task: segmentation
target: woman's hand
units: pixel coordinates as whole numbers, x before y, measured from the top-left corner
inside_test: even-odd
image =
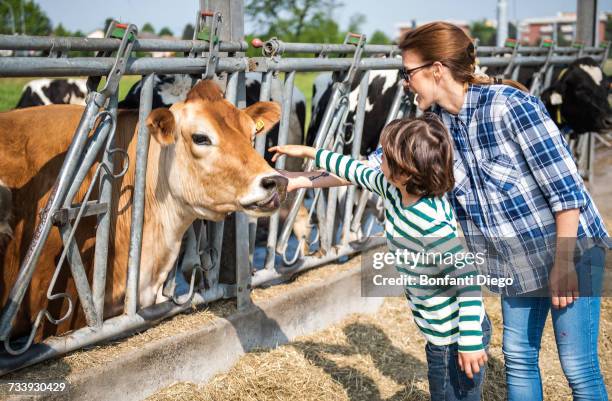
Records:
[[[273,146],[267,150],[271,152],[276,152],[273,156],[271,161],[274,162],[282,155],[284,154],[290,157],[305,158],[315,158],[316,153],[316,149],[312,147],[300,145],[282,145],[278,146]]]
[[[564,257],[557,257],[553,266],[549,274],[549,286],[552,306],[557,309],[564,308],[568,306],[578,299],[579,295],[578,281],[576,271],[574,265],[573,260],[568,260]]]
[[[458,353],[458,362],[461,369],[465,373],[468,378],[473,379],[475,373],[479,373],[481,367],[484,367],[488,359],[486,352],[487,351],[481,350],[482,351],[465,353],[461,352]]]

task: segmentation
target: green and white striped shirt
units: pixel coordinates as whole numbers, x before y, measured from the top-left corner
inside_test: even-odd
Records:
[[[445,263],[442,258],[436,259],[435,255],[452,256],[462,252],[463,248],[458,238],[454,214],[446,197],[423,197],[415,203],[407,207],[402,206],[400,190],[387,181],[384,174],[348,156],[322,149],[318,149],[315,156],[316,166],[324,169],[355,184],[378,194],[383,198],[385,211],[385,233],[390,252],[406,249],[413,254],[424,252],[429,259],[421,259],[424,263],[412,263],[408,266],[396,264],[396,268],[401,274],[417,277],[424,276],[442,278],[446,276],[458,279],[467,279],[467,284],[462,286],[436,286],[420,285],[417,278],[405,285],[405,290],[414,318],[415,322],[428,341],[436,345],[445,345],[457,343],[460,352],[478,351],[483,349],[481,323],[485,314],[479,285],[474,285],[475,269],[470,265],[460,268],[454,263]]]

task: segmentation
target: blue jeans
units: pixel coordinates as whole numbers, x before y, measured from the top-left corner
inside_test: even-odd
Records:
[[[479,373],[474,374],[474,379],[469,379],[461,370],[458,363],[458,343],[447,345],[435,345],[428,342],[425,348],[428,366],[428,378],[431,401],[453,401],[457,400],[466,401],[480,401],[482,383],[484,380],[486,366],[482,367]],[[483,344],[487,350],[491,335],[491,325],[486,313],[482,323],[483,339]]]
[[[503,326],[503,351],[505,360],[508,401],[539,401],[543,399],[541,378],[538,363],[542,335],[547,315],[551,311],[554,334],[562,368],[572,390],[574,400],[607,401],[608,397],[599,366],[597,350],[601,299],[596,288],[593,296],[582,296],[564,309],[551,309],[551,297],[502,297]],[[584,256],[577,266],[581,295],[583,286],[591,286],[598,281],[593,279],[591,275],[582,275],[580,270],[597,272],[597,266],[581,266]],[[593,248],[588,256],[598,260],[603,260],[603,249]],[[591,279],[582,281],[587,277]]]

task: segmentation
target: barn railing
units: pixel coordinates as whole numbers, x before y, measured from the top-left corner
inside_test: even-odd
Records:
[[[266,42],[254,41],[253,46],[263,48],[263,57],[247,58],[235,54],[246,51],[246,43],[217,41],[215,37],[222,21],[218,13],[198,12],[197,28],[192,41],[138,39],[136,27],[111,25],[105,39],[57,38],[0,35],[0,49],[49,51],[50,57],[0,57],[0,76],[59,76],[82,75],[93,76],[90,87],[95,88],[100,76],[107,75],[107,86],[100,92],[93,90],[88,96],[86,108],[32,244],[20,270],[19,277],[0,316],[0,337],[7,351],[0,354],[0,375],[102,341],[149,326],[162,319],[177,314],[194,304],[208,303],[218,299],[237,297],[239,309],[248,306],[252,287],[284,280],[303,270],[333,262],[384,243],[384,237],[374,235],[378,217],[365,212],[370,195],[351,186],[340,199],[339,189],[297,191],[282,227],[278,212],[269,219],[266,244],[255,244],[255,232],[264,224],[241,213],[236,213],[236,248],[236,266],[220,266],[224,223],[197,221],[184,235],[185,249],[165,283],[163,293],[172,300],[144,308],[138,306],[138,283],[144,207],[144,176],[146,169],[149,136],[143,123],[151,110],[155,74],[196,74],[205,78],[223,72],[228,74],[225,97],[237,105],[244,86],[244,72],[259,72],[263,75],[259,100],[270,101],[272,81],[278,79],[278,72],[285,72],[278,143],[287,144],[295,74],[310,71],[334,71],[332,94],[315,139],[315,146],[338,150],[350,144],[352,156],[358,159],[362,141],[368,85],[372,70],[393,70],[401,67],[397,46],[367,45],[364,35],[348,34],[343,44],[286,43],[275,38]],[[109,237],[109,204],[112,197],[110,181],[117,177],[112,161],[116,154],[126,155],[125,150],[115,148],[113,137],[117,115],[118,80],[125,75],[141,75],[143,80],[140,103],[135,186],[124,314],[104,320],[104,294]],[[61,259],[68,261],[87,320],[87,327],[32,345],[32,339],[43,318],[58,323],[69,316],[72,311],[57,319],[44,310],[38,314],[30,336],[24,339],[11,339],[11,329],[37,263],[37,258],[53,224],[59,225],[66,249]],[[519,47],[509,44],[504,48],[478,47],[479,66],[499,69],[504,77],[518,76],[521,67],[538,67],[539,78],[531,90],[539,91],[550,82],[553,68],[567,64],[583,54],[605,62],[610,47],[593,48]],[[88,215],[98,215],[93,281],[90,288],[73,234],[81,218]],[[81,205],[73,205],[75,195],[100,148],[106,149],[96,172],[100,185],[100,200],[84,200]],[[397,82],[386,121],[417,112],[410,97],[404,93],[401,82]],[[304,240],[292,236],[292,228],[300,211],[305,211],[312,235]],[[358,97],[352,134],[346,132],[351,86],[358,79]],[[132,51],[182,51],[188,56],[171,58],[129,57]],[[236,284],[220,284],[220,268],[236,270]],[[96,51],[99,57],[66,57],[71,50]],[[68,294],[54,294],[52,284],[47,293],[49,299],[68,298]],[[265,148],[264,138],[257,138],[255,147],[263,155]],[[296,53],[313,53],[315,58],[284,57]],[[274,165],[278,170],[286,167],[283,155]],[[258,249],[266,252],[258,259],[253,256]],[[131,161],[124,158],[123,175]],[[182,277],[182,272],[188,272],[187,283]],[[319,223],[309,223],[315,215]],[[61,261],[56,268],[56,276],[62,266]],[[124,32],[117,36],[117,27]],[[312,161],[305,168],[314,168]],[[337,219],[338,210],[344,214]]]

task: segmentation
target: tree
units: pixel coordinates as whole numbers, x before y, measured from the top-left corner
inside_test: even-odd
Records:
[[[365,23],[367,19],[366,20],[366,15],[359,13],[352,15],[349,20],[349,24],[347,30],[352,33],[361,33],[362,31],[362,27]]]
[[[140,32],[146,32],[150,33],[155,34],[155,30],[151,23],[150,25],[148,22],[144,24],[140,30]]]
[[[158,34],[160,36],[174,36],[174,34],[171,29],[167,27],[162,27],[164,28],[161,28]]]
[[[114,19],[115,18],[109,17],[105,19],[103,31],[105,33],[107,32],[110,25]]]
[[[53,31],[53,36],[62,37],[72,36],[72,34],[67,30],[64,27],[60,22],[55,28]]]
[[[184,28],[181,38],[184,40],[190,40],[194,37],[193,36],[195,28],[192,24],[188,23]]]
[[[479,39],[479,46],[494,46],[496,43],[496,29],[488,24],[485,19],[481,21],[476,21],[471,24],[470,30],[472,37]]]
[[[255,34],[263,34],[266,36],[280,36],[287,41],[294,41],[301,37],[305,30],[312,26],[320,23],[323,15],[330,21],[328,16],[332,14],[334,10],[342,5],[336,0],[251,0],[246,4],[245,11],[246,16],[252,19],[258,26],[267,27],[259,32],[255,32]]]
[[[2,0],[0,3],[0,34],[13,34],[13,25],[15,28],[15,33],[25,33],[29,35],[49,35],[52,30],[51,21],[42,9],[34,1],[18,0]],[[25,32],[21,32],[21,10],[20,1],[23,1],[23,8]]]
[[[380,44],[384,45],[391,44],[392,40],[383,32],[379,30],[376,30],[371,36],[369,40],[368,39],[368,43],[373,44]]]

